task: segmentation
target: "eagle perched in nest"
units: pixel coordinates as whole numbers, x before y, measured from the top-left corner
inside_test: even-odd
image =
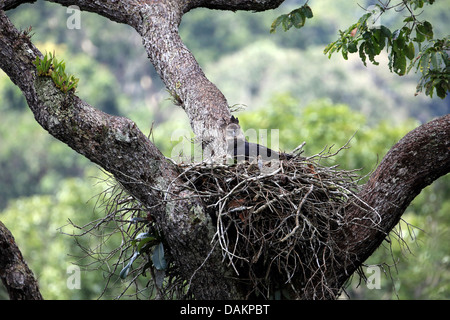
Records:
[[[266,147],[259,144],[255,143],[248,142],[243,134],[239,125],[239,120],[233,116],[231,119],[232,123],[228,125],[226,130],[227,148],[227,154],[231,156],[236,162],[243,161],[253,161],[256,159],[261,159],[265,161],[286,159],[290,159],[292,156],[284,153],[278,152]]]

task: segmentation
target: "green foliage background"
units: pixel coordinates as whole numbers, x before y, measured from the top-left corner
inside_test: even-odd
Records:
[[[231,106],[243,108],[236,113],[244,129],[280,129],[280,149],[289,151],[305,141],[305,153],[311,155],[331,146],[334,151],[351,139],[350,149],[342,151],[332,162],[348,169],[362,168],[362,174],[368,174],[388,151],[405,133],[436,116],[450,113],[450,100],[414,95],[418,77],[413,74],[402,77],[390,73],[387,67],[364,66],[357,56],[349,55],[347,62],[337,55],[330,60],[323,53],[324,46],[336,39],[338,29],[344,29],[361,16],[363,10],[356,4],[367,5],[372,1],[309,0],[314,15],[300,31],[269,33],[271,24],[277,16],[299,6],[299,2],[289,1],[279,9],[265,13],[222,12],[199,9],[187,13],[180,27],[182,37],[203,68],[207,76],[222,90]],[[96,204],[96,196],[107,187],[94,177],[103,178],[103,173],[90,162],[47,134],[36,122],[22,95],[5,74],[0,72],[0,219],[12,232],[31,268],[39,280],[45,299],[94,299],[101,295],[104,289],[107,266],[89,265],[89,261],[78,261],[81,251],[72,238],[62,233],[77,232],[68,225],[68,218],[81,226],[105,213]],[[150,133],[158,147],[169,157],[174,143],[168,138],[175,129],[188,128],[188,121],[182,110],[172,105],[167,92],[149,62],[136,32],[129,27],[111,22],[97,15],[83,12],[81,16],[81,29],[71,30],[65,26],[69,15],[64,7],[42,1],[31,5],[22,5],[8,14],[16,25],[24,29],[32,25],[35,34],[32,39],[43,52],[55,50],[59,59],[65,59],[67,72],[80,79],[76,94],[104,112],[126,116],[134,120],[144,133]],[[382,276],[381,289],[370,290],[355,278],[347,289],[351,299],[450,299],[450,231],[450,181],[447,175],[424,190],[407,210],[403,219],[420,230],[403,223],[400,230],[406,242],[394,240],[380,249],[367,261],[367,265],[384,263],[386,274]],[[433,23],[435,32],[447,33],[449,4],[442,1],[425,13]],[[77,261],[94,271],[81,271],[81,290],[67,289],[67,267]],[[127,284],[117,278],[102,298],[115,297]],[[105,251],[114,249],[118,240],[114,239],[104,247]],[[0,298],[7,299],[6,293],[0,286]],[[97,239],[88,239],[94,246]]]

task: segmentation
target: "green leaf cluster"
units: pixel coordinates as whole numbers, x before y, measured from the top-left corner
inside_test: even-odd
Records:
[[[435,89],[438,97],[445,98],[450,89],[450,61],[448,53],[450,50],[450,39],[444,39],[433,41],[427,46],[423,48],[419,54],[411,64],[409,69],[416,65],[416,73],[419,69],[423,74],[416,88],[416,94],[422,91],[423,87],[425,90],[425,94],[431,97],[433,96],[433,90]]]
[[[348,53],[355,53],[359,51],[360,57],[365,65],[367,56],[373,64],[378,65],[378,62],[375,61],[375,56],[379,55],[386,45],[386,40],[390,38],[392,35],[390,30],[384,26],[376,29],[370,29],[368,26],[368,20],[372,17],[372,13],[367,13],[360,18],[357,23],[353,24],[346,31],[340,31],[340,38],[336,41],[331,43],[325,48],[324,53],[331,57],[332,53],[341,51],[344,59],[348,60]]]
[[[302,28],[306,24],[306,19],[313,18],[313,13],[310,7],[306,4],[301,7],[291,11],[290,13],[282,15],[276,18],[273,22],[270,29],[270,33],[275,33],[277,27],[281,24],[284,31],[288,30],[293,26],[298,29]]]
[[[422,8],[424,4],[430,4],[430,5],[434,3],[436,1],[434,0],[410,0],[411,4],[415,7],[412,9]]]
[[[47,77],[51,77],[56,86],[63,92],[66,93],[70,91],[74,93],[80,80],[73,75],[68,75],[65,71],[65,63],[63,60],[59,61],[56,58],[55,53],[46,53],[42,60],[38,55],[33,63],[36,67],[38,76]]]
[[[400,28],[393,31],[383,25],[376,27],[371,26],[369,22],[374,19],[379,19],[381,14],[395,6],[389,8],[378,5],[379,11],[376,17],[374,12],[366,13],[354,24],[344,31],[339,31],[340,35],[338,39],[325,47],[324,52],[330,58],[333,53],[341,51],[343,58],[348,60],[348,53],[354,53],[359,52],[359,56],[365,66],[367,58],[375,65],[379,64],[374,58],[385,49],[388,53],[390,71],[401,76],[405,75],[415,66],[416,72],[420,71],[422,75],[416,89],[416,96],[425,87],[425,94],[432,97],[435,89],[438,96],[443,99],[449,90],[449,60],[448,56],[449,46],[448,36],[442,39],[434,39],[433,25],[427,21],[419,21],[413,12],[414,8],[422,8],[425,3],[431,4],[435,1],[402,1],[400,8],[409,8],[410,15],[403,20],[404,25]]]

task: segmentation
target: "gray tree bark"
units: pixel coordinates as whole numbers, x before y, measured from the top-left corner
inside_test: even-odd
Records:
[[[32,272],[29,268],[16,244],[13,235],[0,220],[0,277],[8,293],[11,300],[42,300],[42,296],[40,292],[38,284]]]
[[[74,95],[67,95],[55,88],[51,79],[37,77],[32,60],[42,55],[29,39],[21,34],[12,24],[4,12],[29,1],[0,0],[0,66],[22,91],[37,122],[52,135],[109,172],[135,197],[147,206],[166,236],[170,249],[183,277],[192,284],[190,289],[197,299],[244,299],[245,290],[241,289],[232,271],[223,264],[220,249],[212,247],[211,242],[215,228],[201,201],[181,186],[176,166],[166,159],[133,122],[126,118],[108,115],[94,108]],[[226,99],[216,86],[208,80],[191,53],[181,41],[177,30],[183,14],[197,7],[226,10],[246,10],[261,11],[276,8],[283,0],[195,0],[191,1],[177,0],[140,1],[132,0],[115,1],[53,0],[65,6],[76,5],[83,10],[94,12],[117,22],[131,25],[140,35],[149,58],[174,98],[187,114],[192,128],[207,153],[213,160],[222,159],[227,154],[226,127],[233,122]],[[328,279],[316,279],[332,282],[332,290],[319,298],[334,298],[345,281],[377,247],[398,221],[406,207],[422,188],[450,170],[449,115],[418,128],[406,136],[388,153],[359,196],[378,212],[383,222],[382,229],[376,231],[365,227],[363,223],[352,223],[335,238],[345,251],[351,252],[354,259],[348,261],[346,255],[340,258],[342,263],[332,266]],[[365,221],[364,212],[355,206],[348,211],[347,221]],[[306,290],[300,298],[318,298],[317,293]]]

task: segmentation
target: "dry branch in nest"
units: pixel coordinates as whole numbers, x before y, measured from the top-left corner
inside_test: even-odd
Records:
[[[324,281],[325,267],[332,268],[336,255],[340,249],[333,240],[335,235],[345,223],[353,223],[345,220],[345,208],[351,203],[359,202],[361,207],[365,209],[373,227],[378,224],[377,214],[355,196],[359,190],[358,183],[361,179],[358,170],[347,171],[321,165],[321,160],[336,155],[323,153],[307,158],[297,155],[288,160],[265,162],[261,168],[257,163],[246,162],[230,166],[226,165],[191,164],[182,166],[186,185],[203,199],[208,212],[216,223],[216,232],[214,239],[221,247],[224,259],[235,271],[246,287],[251,287],[247,297],[272,298],[288,298],[301,297],[300,288],[306,289],[310,286],[315,286],[316,298],[326,297],[332,291]]]

